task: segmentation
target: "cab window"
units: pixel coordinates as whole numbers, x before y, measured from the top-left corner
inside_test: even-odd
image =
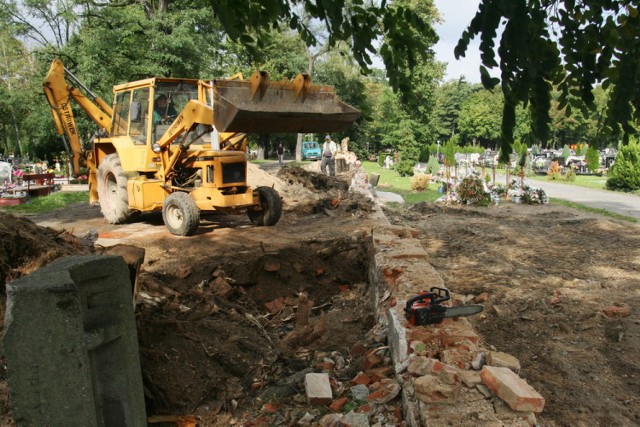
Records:
[[[129,134],[135,144],[146,144],[147,140],[146,136],[149,123],[149,88],[141,88],[133,91],[129,117],[130,124],[129,129]]]
[[[111,135],[114,136],[127,135],[128,129],[128,121],[129,117],[131,93],[129,92],[116,93],[116,97],[114,111],[112,129]]]

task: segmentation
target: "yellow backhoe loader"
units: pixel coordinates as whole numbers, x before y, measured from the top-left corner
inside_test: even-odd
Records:
[[[291,81],[270,82],[268,74],[256,71],[248,81],[238,75],[226,80],[209,81],[177,78],[151,78],[114,86],[113,108],[95,95],[66,69],[60,60],[53,60],[43,85],[59,135],[68,137],[73,155],[74,174],[78,174],[82,165],[86,166],[89,176],[90,203],[99,202],[104,217],[111,223],[124,223],[137,213],[161,210],[165,224],[172,234],[184,236],[194,234],[198,228],[201,212],[246,209],[250,220],[257,225],[275,225],[281,216],[282,204],[279,194],[272,188],[262,186],[252,190],[247,184],[247,165],[246,154],[248,133],[290,132],[322,133],[344,131],[360,116],[359,111],[337,99],[331,87],[313,84],[307,75],[299,75]],[[70,102],[76,102],[101,129],[94,139],[91,148],[83,151]]]

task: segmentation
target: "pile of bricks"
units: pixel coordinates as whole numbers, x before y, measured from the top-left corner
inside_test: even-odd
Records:
[[[520,376],[520,363],[515,357],[492,348],[484,348],[471,323],[464,318],[447,320],[435,325],[413,326],[404,319],[403,309],[407,300],[433,287],[444,287],[442,279],[429,263],[429,257],[416,238],[418,231],[402,227],[384,226],[372,230],[370,282],[375,288],[375,305],[378,318],[386,327],[398,384],[402,387],[404,424],[413,426],[428,425],[473,425],[482,424],[520,426],[532,426],[537,424],[536,414],[543,412],[545,399]],[[478,295],[474,302],[485,302],[489,295]],[[467,301],[456,301],[454,296],[453,304],[462,304]]]

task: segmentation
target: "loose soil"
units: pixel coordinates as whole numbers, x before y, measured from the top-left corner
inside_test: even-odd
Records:
[[[628,223],[580,213],[571,209],[554,206],[535,206],[510,204],[485,208],[437,206],[433,204],[419,204],[407,209],[385,211],[393,223],[414,227],[422,232],[421,242],[448,288],[459,295],[489,293],[489,299],[485,306],[485,315],[471,318],[485,343],[517,357],[523,366],[520,375],[546,398],[546,406],[539,419],[543,425],[583,426],[602,425],[640,425],[640,315],[639,257],[640,227]],[[629,317],[608,317],[603,311],[616,306],[631,309]]]
[[[121,242],[145,248],[147,254],[139,278],[141,287],[136,312],[148,415],[198,414],[202,426],[253,425],[295,425],[307,412],[317,421],[328,409],[307,404],[300,380],[306,372],[328,370],[341,390],[361,370],[364,353],[385,346],[380,333],[374,326],[364,241],[376,221],[370,215],[374,208],[368,198],[348,193],[348,182],[295,168],[282,168],[278,176],[253,168],[251,185],[274,186],[286,202],[283,217],[275,227],[253,227],[245,213],[205,216],[196,236],[181,239],[166,232],[158,215],[143,215],[135,225],[150,232],[128,241],[125,233]],[[640,227],[560,207],[505,204],[486,208],[456,207],[423,204],[384,210],[393,223],[415,229],[435,268],[453,292],[471,297],[488,292],[484,315],[471,318],[486,344],[520,358],[523,377],[547,399],[546,408],[539,418],[542,425],[631,425],[640,424],[640,369],[636,360],[640,351],[638,279]],[[60,256],[89,252],[95,229],[103,236],[121,229],[104,223],[97,208],[82,204],[60,211],[27,219],[0,215],[3,254],[0,272],[4,281],[26,274]],[[394,426],[399,404],[397,400],[383,407],[375,420]],[[5,370],[0,383],[1,425],[9,425]],[[603,310],[615,305],[630,307],[629,317],[608,317]]]

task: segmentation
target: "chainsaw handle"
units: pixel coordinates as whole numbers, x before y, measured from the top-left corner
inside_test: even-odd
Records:
[[[418,295],[407,300],[405,307],[405,312],[411,311],[413,304],[417,302],[423,302],[427,299],[429,299],[429,305],[435,305],[450,300],[450,293],[448,289],[444,288],[436,287],[432,287],[429,292],[424,292]]]

